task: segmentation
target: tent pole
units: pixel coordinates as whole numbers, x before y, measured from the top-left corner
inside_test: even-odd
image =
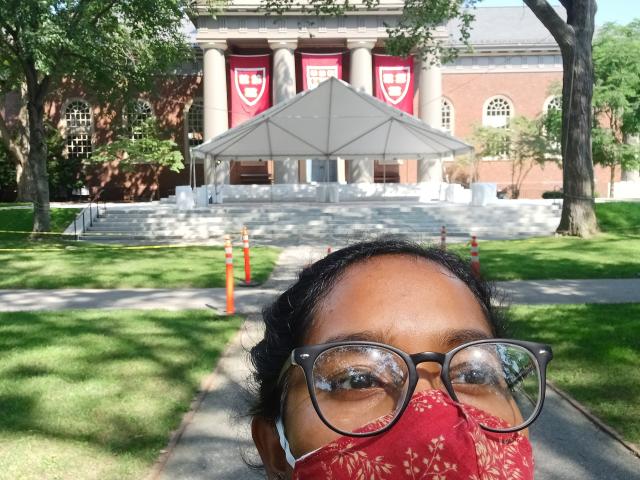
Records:
[[[213,166],[214,174],[214,193],[213,204],[217,204],[218,193],[217,184],[217,159],[214,157],[212,157]]]
[[[325,183],[328,183],[329,181],[329,159],[327,158],[325,158]]]

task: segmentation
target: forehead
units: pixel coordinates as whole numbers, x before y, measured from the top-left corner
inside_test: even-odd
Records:
[[[443,351],[451,347],[447,339],[464,337],[461,332],[476,331],[478,336],[491,337],[492,332],[480,305],[466,284],[442,266],[422,258],[404,255],[382,255],[348,267],[324,299],[320,302],[305,343],[310,344],[324,343],[344,338],[365,338],[390,344],[410,353],[429,350]]]

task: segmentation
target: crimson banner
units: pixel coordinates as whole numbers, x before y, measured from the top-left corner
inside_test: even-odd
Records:
[[[230,74],[230,80],[228,84],[230,89],[230,110],[229,127],[235,127],[267,109],[271,106],[270,71],[270,54],[263,55],[229,55]]]
[[[374,57],[374,90],[376,98],[409,114],[413,114],[414,67],[414,61],[412,55],[406,58],[376,54]]]
[[[343,53],[321,54],[305,53],[301,53],[302,81],[302,90],[315,89],[321,82],[331,77],[342,79],[342,73]]]

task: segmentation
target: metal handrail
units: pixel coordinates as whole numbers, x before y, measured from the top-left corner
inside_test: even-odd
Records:
[[[89,205],[82,210],[80,214],[78,214],[74,220],[74,237],[77,242],[80,236],[87,230],[87,217],[86,219],[87,209],[89,214],[88,219],[89,227],[93,227],[93,222],[95,218],[101,218],[106,215],[107,211],[106,202],[99,200],[89,200]],[[78,232],[78,220],[81,215],[81,228]],[[102,217],[100,212],[101,204],[102,203],[103,212]],[[94,213],[94,203],[95,205],[95,216]]]

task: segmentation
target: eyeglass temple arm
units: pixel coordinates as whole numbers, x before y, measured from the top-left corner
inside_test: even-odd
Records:
[[[285,362],[281,370],[280,371],[277,382],[279,384],[281,383],[284,377],[289,369],[292,365],[296,365],[297,363],[295,362],[294,351],[292,351],[291,354]]]

